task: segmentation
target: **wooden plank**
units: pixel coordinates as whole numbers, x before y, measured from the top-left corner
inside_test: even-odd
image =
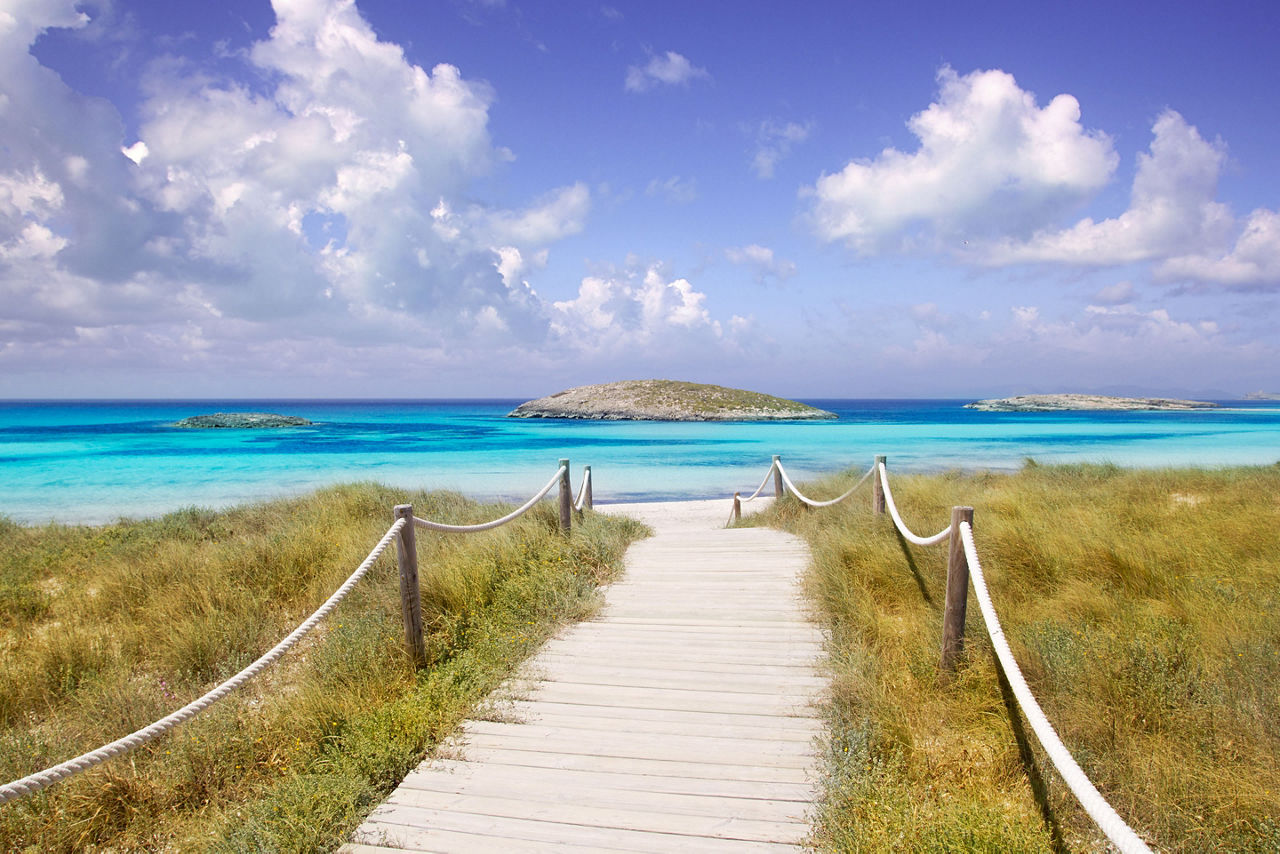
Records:
[[[616,791],[648,791],[675,794],[705,795],[743,799],[756,798],[779,801],[811,802],[816,790],[812,782],[797,783],[709,778],[676,777],[619,771],[555,768],[524,765],[483,764],[451,759],[433,759],[405,777],[404,786],[414,788],[434,788],[442,780],[461,780],[470,785],[469,781],[510,780],[515,784],[524,781],[550,788],[563,784],[571,786],[589,786]]]
[[[771,799],[714,794],[666,791],[655,788],[634,788],[597,782],[585,783],[563,778],[567,772],[558,772],[562,778],[535,777],[527,774],[504,774],[484,773],[463,778],[447,774],[424,774],[415,778],[414,784],[402,786],[393,798],[398,803],[415,803],[422,806],[420,801],[402,800],[401,795],[405,790],[426,791],[458,795],[479,794],[520,799],[531,802],[545,802],[652,811],[660,809],[681,814],[716,817],[731,816],[747,819],[773,821],[802,821],[811,806],[807,799]]]
[[[460,739],[464,752],[472,747],[513,747],[517,749],[560,753],[677,760],[736,765],[743,764],[806,768],[811,764],[812,752],[809,743],[705,736],[667,735],[660,739],[645,733],[614,733],[586,730],[571,731],[534,725],[476,723],[468,726]]]
[[[785,812],[780,812],[778,818],[747,818],[723,811],[738,806],[735,801],[722,801],[720,813],[707,814],[679,809],[684,801],[659,794],[649,810],[634,806],[596,806],[581,800],[572,801],[508,797],[473,792],[453,793],[417,789],[397,791],[396,796],[371,814],[373,820],[397,823],[396,817],[408,810],[431,810],[489,818],[522,819],[594,827],[762,842],[799,842],[808,832],[802,814],[788,819]]]
[[[606,718],[599,715],[551,713],[533,706],[522,719],[514,713],[510,719],[513,723],[579,730],[599,730],[607,732],[630,733],[703,735],[733,738],[766,738],[774,740],[810,743],[823,730],[819,724],[802,718],[769,718],[765,725],[729,724],[718,718],[712,722],[648,720],[629,718]],[[466,726],[469,732],[473,723],[490,723],[471,720]]]
[[[794,671],[782,674],[744,671],[732,672],[696,671],[692,673],[659,668],[632,666],[623,667],[614,662],[606,664],[594,664],[578,661],[564,662],[540,675],[538,668],[529,668],[527,677],[537,681],[587,682],[599,685],[618,685],[632,687],[700,687],[706,690],[724,690],[772,693],[801,691],[824,688],[827,680],[815,675],[803,675]]]
[[[432,829],[426,833],[430,840],[430,848],[419,847],[407,848],[403,845],[348,844],[339,849],[340,854],[403,854],[407,851],[440,854],[455,852],[459,854],[575,854],[590,854],[594,852],[626,850],[592,845],[573,845],[562,842],[540,842],[479,834]],[[400,837],[400,829],[388,828],[385,832],[387,842],[397,841]]]
[[[757,715],[744,712],[736,713],[730,718],[722,714],[704,710],[686,710],[654,709],[620,706],[585,705],[553,702],[543,697],[537,701],[515,700],[498,703],[492,708],[499,714],[510,713],[520,719],[533,719],[540,713],[589,716],[607,726],[617,725],[621,728],[627,721],[648,722],[660,722],[673,725],[706,726],[729,726],[738,725],[760,730],[771,728],[790,729],[818,732],[823,730],[823,724],[813,717]]]
[[[774,854],[803,851],[791,844],[747,841],[545,822],[533,820],[475,816],[428,810],[413,810],[397,817],[397,822],[369,821],[356,832],[362,837],[366,833],[392,840],[404,851],[457,852],[490,851],[499,852],[508,850],[506,840],[522,846],[532,842],[576,846],[601,850],[643,852],[651,854],[669,854],[676,851],[694,854]],[[457,840],[461,834],[469,834],[472,841],[461,844],[444,842],[441,838],[441,830]]]
[[[467,762],[493,762],[506,765],[569,769],[696,779],[732,779],[746,781],[806,784],[812,782],[812,776],[808,769],[803,769],[747,764],[734,765],[629,757],[615,757],[568,753],[559,754],[533,750],[522,750],[509,746],[500,748],[471,746],[466,749]]]

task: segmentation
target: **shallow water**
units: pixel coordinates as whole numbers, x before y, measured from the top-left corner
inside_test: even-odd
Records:
[[[59,521],[100,523],[124,516],[151,516],[192,505],[217,507],[292,494],[343,481],[376,480],[402,487],[455,489],[475,497],[523,499],[547,482],[561,457],[572,459],[575,490],[583,463],[592,465],[596,500],[649,500],[715,497],[755,489],[776,452],[796,478],[869,465],[874,454],[885,453],[894,470],[1015,469],[1028,457],[1043,462],[1108,462],[1128,466],[1271,464],[1280,459],[1280,408],[1274,403],[1232,403],[1217,411],[1122,413],[983,413],[961,408],[966,401],[808,400],[841,416],[834,422],[741,423],[587,422],[504,418],[519,401],[222,401],[0,402],[0,514],[24,523]],[[270,430],[181,430],[171,425],[183,417],[218,411],[266,411],[305,416],[317,423],[311,427]]]

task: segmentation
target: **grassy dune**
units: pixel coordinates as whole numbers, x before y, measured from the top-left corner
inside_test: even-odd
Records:
[[[636,523],[589,514],[568,541],[557,533],[553,509],[545,505],[497,531],[465,536],[417,535],[430,667],[415,674],[403,650],[394,549],[385,554],[336,612],[276,666],[193,721],[129,754],[23,800],[0,806],[0,851],[106,850],[307,851],[331,849],[471,708],[560,624],[590,613],[595,587],[616,571],[626,544],[644,532]],[[351,573],[390,524],[392,505],[411,500],[419,516],[464,523],[488,520],[504,511],[447,494],[406,494],[370,483],[326,489],[305,498],[217,512],[187,510],[154,520],[90,527],[25,528],[0,519],[0,783],[15,779],[124,735],[180,707],[246,665],[290,631]]]
[[[973,504],[979,554],[1012,648],[1052,724],[1099,789],[1140,834],[1164,851],[1278,851],[1280,843],[1280,466],[1209,471],[1129,471],[1107,466],[1027,466],[1015,475],[892,476],[895,499],[914,531],[929,535],[947,525],[951,505]],[[888,517],[872,516],[868,486],[850,504],[806,513],[787,500],[768,519],[808,538],[816,556],[808,587],[831,631],[834,680],[828,787],[815,838],[828,851],[1002,851],[1103,850],[1099,833],[1052,769],[1030,731],[1006,702],[976,602],[970,595],[966,653],[955,682],[944,686],[937,671],[945,581],[945,546],[920,549],[899,539]],[[808,495],[836,495],[852,482],[853,473],[805,488]]]

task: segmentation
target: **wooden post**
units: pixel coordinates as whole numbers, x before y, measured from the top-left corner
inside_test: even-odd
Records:
[[[969,569],[960,531],[961,521],[973,526],[973,507],[957,506],[952,508],[942,643],[941,648],[941,667],[944,677],[953,673],[963,650],[969,579]]]
[[[593,494],[591,474],[591,466],[587,464],[584,468],[584,483],[585,495],[583,505],[584,509],[593,509]]]
[[[735,492],[733,500],[733,523],[735,524],[741,521],[741,501],[739,492]]]
[[[780,499],[784,496],[785,490],[780,467],[779,469],[780,459],[780,455],[773,455],[773,466],[775,498]]]
[[[873,473],[873,510],[876,515],[884,515],[886,508],[883,487],[879,467],[887,459],[885,455],[877,455],[875,458],[875,469]]]
[[[573,504],[570,479],[570,461],[566,458],[559,459],[559,465],[562,469],[560,477],[559,490],[559,515],[560,529],[563,534],[568,535],[571,531],[571,527]]]
[[[418,571],[415,530],[412,505],[397,505],[394,509],[395,519],[405,519],[405,524],[399,532],[396,541],[406,649],[417,668],[424,667],[426,660]]]

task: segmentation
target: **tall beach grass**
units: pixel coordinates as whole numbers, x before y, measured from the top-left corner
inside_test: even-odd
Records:
[[[310,851],[332,849],[459,720],[559,626],[591,612],[595,587],[616,573],[627,542],[645,533],[637,523],[588,513],[567,539],[558,533],[554,511],[545,503],[515,523],[482,535],[418,535],[429,666],[416,673],[404,651],[394,550],[383,556],[342,605],[279,664],[194,720],[131,753],[28,798],[0,806],[0,851]],[[410,501],[418,515],[458,523],[485,521],[506,511],[448,494],[403,492],[368,483],[325,489],[306,497],[216,512],[188,509],[157,519],[91,527],[23,527],[0,519],[0,782],[14,779],[96,747],[162,717],[242,668],[290,631],[349,575],[391,523],[392,505]]]
[[[979,555],[1011,646],[1035,695],[1073,755],[1121,816],[1161,851],[1280,851],[1280,466],[1218,470],[1124,470],[1107,465],[1045,466],[1028,463],[1019,473],[891,476],[895,500],[915,532],[929,534],[946,526],[952,505],[973,505]],[[872,515],[869,485],[849,502],[827,510],[805,511],[788,498],[763,517],[808,539],[815,554],[807,588],[829,630],[833,682],[827,787],[814,834],[820,848],[837,851],[1001,851],[1106,850],[1100,834],[1058,777],[1002,686],[976,602],[970,595],[964,657],[953,681],[940,678],[938,667],[947,547],[917,548],[900,539],[888,517]],[[805,486],[806,495],[837,495],[859,472]]]

